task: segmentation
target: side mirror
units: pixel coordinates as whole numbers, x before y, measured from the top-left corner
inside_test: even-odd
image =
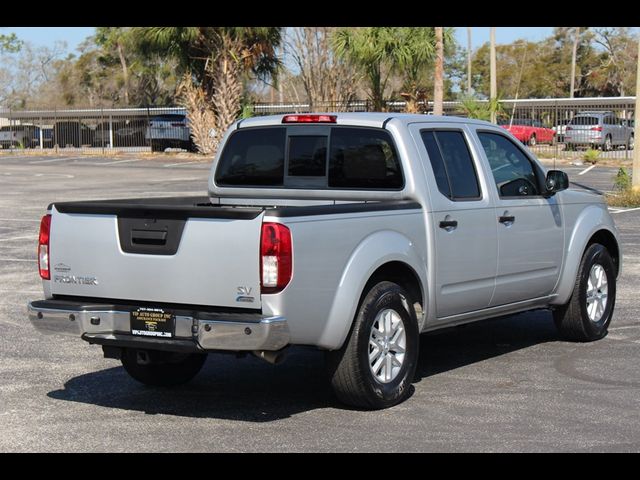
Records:
[[[546,192],[547,196],[552,196],[556,193],[560,191],[565,190],[569,187],[569,182],[567,174],[565,172],[558,170],[549,170],[547,173],[545,182]]]

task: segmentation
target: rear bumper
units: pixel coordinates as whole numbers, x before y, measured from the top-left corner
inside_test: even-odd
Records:
[[[120,347],[142,348],[173,351],[197,351],[201,352],[222,350],[229,351],[278,350],[288,345],[290,338],[288,326],[285,318],[278,316],[267,317],[259,314],[217,313],[192,311],[184,314],[176,313],[175,337],[169,338],[144,337],[130,334],[130,310],[124,307],[55,300],[42,300],[28,303],[29,319],[34,327],[43,333],[79,336],[90,343]]]

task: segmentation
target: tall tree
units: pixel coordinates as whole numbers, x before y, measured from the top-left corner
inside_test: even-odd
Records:
[[[570,92],[569,98],[574,98],[575,87],[576,65],[577,51],[579,42],[580,34],[580,27],[575,27],[573,35],[574,39],[573,40],[572,54],[571,67]]]
[[[435,47],[436,53],[435,60],[434,83],[434,106],[433,113],[436,115],[443,115],[443,106],[444,60],[444,50],[443,27],[435,27]]]
[[[333,103],[346,103],[354,98],[355,92],[356,77],[355,73],[345,61],[336,57],[331,47],[331,37],[336,27],[299,27],[294,29],[289,33],[285,47],[286,54],[290,56],[298,72],[298,77],[302,83],[311,110],[315,110],[316,106],[324,102]]]
[[[176,58],[178,62],[178,71],[189,77],[187,84],[192,83],[194,88],[202,89],[202,98],[211,103],[214,121],[211,130],[216,148],[225,131],[240,113],[244,76],[249,75],[262,79],[276,76],[281,64],[276,54],[276,49],[281,43],[281,27],[152,27],[148,28],[136,27],[133,32],[139,39],[138,44],[142,51],[149,53],[163,52]],[[194,119],[200,116],[193,115]]]
[[[127,59],[127,51],[131,42],[131,29],[126,27],[97,27],[95,37],[96,44],[105,48],[115,50],[121,66],[123,83],[124,99],[126,105],[130,105],[129,84],[129,67]]]
[[[0,34],[0,53],[6,52],[9,53],[15,53],[19,52],[25,42],[19,40],[15,33],[12,33],[8,35]]]

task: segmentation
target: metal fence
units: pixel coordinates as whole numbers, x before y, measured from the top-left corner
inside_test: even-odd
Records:
[[[0,110],[0,149],[13,153],[40,154],[46,152],[87,153],[163,151],[168,148],[175,148],[193,150],[191,138],[185,110],[181,108],[131,108],[129,109],[81,109],[24,111],[8,110]]]
[[[185,110],[181,108],[130,108],[126,109],[98,109],[30,111],[0,110],[0,148],[5,152],[28,154],[50,152],[80,153],[139,152],[163,151],[168,148],[194,150]],[[558,158],[581,159],[586,155],[600,158],[631,159],[634,141],[635,97],[611,97],[603,98],[503,100],[497,122],[509,130],[541,158]],[[355,112],[372,111],[372,103],[366,99],[344,103],[320,103],[312,106],[306,103],[254,104],[251,111],[255,115],[302,113],[313,111],[336,112],[344,111]],[[444,115],[466,116],[464,106],[459,102],[444,102]],[[386,102],[386,111],[402,112],[406,109],[403,101]],[[421,108],[427,115],[433,111],[433,103],[421,104]]]
[[[635,97],[605,97],[599,98],[502,100],[497,122],[510,131],[541,158],[557,158],[582,159],[586,156],[601,158],[631,159],[634,145]],[[253,105],[253,114],[260,115],[295,113],[304,113],[312,111],[333,112],[347,111],[352,112],[371,111],[371,102],[358,100],[349,102],[323,102],[312,106],[306,103],[258,104]],[[444,102],[444,115],[467,117],[462,102]],[[405,112],[405,102],[401,101],[386,102],[386,112]],[[433,111],[433,102],[419,104],[422,111],[429,114]]]

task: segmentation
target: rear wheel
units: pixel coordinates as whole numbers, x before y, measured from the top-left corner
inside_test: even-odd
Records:
[[[350,334],[341,349],[327,353],[327,367],[332,387],[339,400],[349,405],[371,409],[379,409],[392,406],[406,399],[409,394],[418,359],[419,337],[415,311],[412,302],[404,289],[395,283],[384,281],[373,286],[366,295],[360,306]]]
[[[593,244],[588,247],[583,256],[576,279],[571,299],[567,304],[554,311],[554,320],[561,336],[569,341],[586,342],[597,340],[605,336],[612,317],[615,303],[616,287],[615,268],[611,257],[607,249],[602,244]]]
[[[137,381],[150,386],[171,386],[183,384],[194,378],[201,369],[206,359],[207,354],[187,354],[150,350],[123,349],[121,361],[128,374]]]

